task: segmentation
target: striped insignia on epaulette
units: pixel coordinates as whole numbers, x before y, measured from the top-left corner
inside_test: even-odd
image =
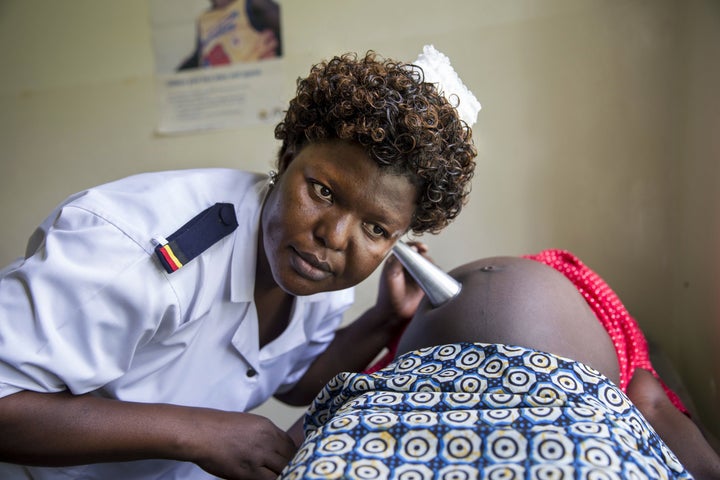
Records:
[[[167,273],[173,273],[206,250],[212,245],[235,230],[238,225],[233,204],[227,203],[218,203],[200,213],[167,238],[167,241],[157,246],[154,252]]]

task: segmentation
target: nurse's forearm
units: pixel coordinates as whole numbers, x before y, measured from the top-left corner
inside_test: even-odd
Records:
[[[75,396],[65,393],[50,393],[20,392],[0,399],[0,461],[32,465],[55,466],[155,458],[190,459],[188,439],[185,435],[193,423],[192,409],[167,405],[129,403],[87,396]]]
[[[296,448],[291,438],[268,419],[255,414],[161,404],[133,403],[87,396],[75,396],[65,393],[47,393],[21,392],[0,399],[0,461],[27,465],[56,466],[149,459],[166,459],[193,462],[213,475],[230,479],[274,479],[295,453]]]

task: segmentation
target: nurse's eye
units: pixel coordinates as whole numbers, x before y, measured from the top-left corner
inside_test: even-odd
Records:
[[[331,204],[333,203],[333,195],[331,190],[326,186],[316,182],[312,182],[312,187],[316,195],[322,200],[327,202]]]
[[[380,226],[376,224],[368,223],[363,223],[364,228],[369,235],[374,238],[388,237],[387,231]]]

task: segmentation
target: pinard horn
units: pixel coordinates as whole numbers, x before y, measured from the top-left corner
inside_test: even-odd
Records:
[[[433,307],[437,307],[445,303],[456,296],[461,290],[461,284],[445,272],[402,241],[398,241],[393,248],[393,253],[407,270],[423,290],[428,298]]]

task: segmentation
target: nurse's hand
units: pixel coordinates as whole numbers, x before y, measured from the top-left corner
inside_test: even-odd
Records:
[[[377,302],[376,306],[382,308],[387,311],[388,318],[400,320],[403,324],[413,317],[424,295],[423,291],[394,255],[390,255],[385,263],[380,280]],[[428,249],[426,244],[419,242],[407,242],[421,254],[431,260],[427,255]]]
[[[195,463],[208,472],[221,478],[232,480],[259,479],[275,479],[291,459],[297,449],[288,434],[276,426],[267,418],[254,414],[217,411],[203,409],[197,425],[197,433],[191,441],[190,448],[196,449],[194,459]]]

